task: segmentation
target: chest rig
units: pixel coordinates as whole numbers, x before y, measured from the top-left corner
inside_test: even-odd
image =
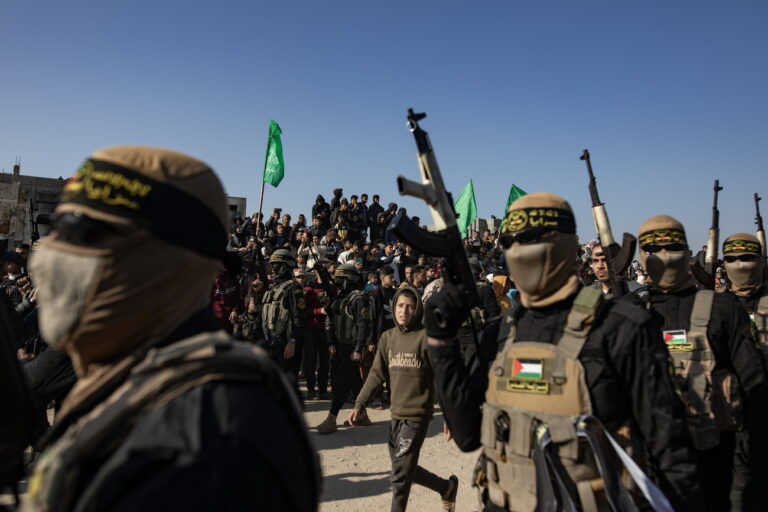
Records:
[[[292,292],[293,280],[287,280],[276,285],[264,295],[262,311],[262,324],[269,332],[271,336],[290,337],[290,312],[285,304],[285,300],[288,294]]]
[[[563,334],[557,343],[518,341],[516,334],[517,311],[513,311],[502,320],[498,339],[500,350],[490,369],[482,416],[481,441],[483,447],[476,482],[487,489],[487,497],[494,505],[513,512],[576,510],[591,512],[606,510],[633,511],[637,509],[618,469],[623,464],[635,482],[642,481],[644,488],[655,494],[645,497],[659,510],[672,510],[666,499],[594,417],[584,368],[578,358],[604,300],[601,290],[582,286],[569,312]]]
[[[664,337],[674,369],[674,380],[686,406],[687,422],[696,450],[708,450],[718,445],[720,441],[720,431],[737,429],[741,422],[742,400],[738,382],[734,374],[728,369],[715,370],[716,362],[707,333],[715,294],[713,290],[699,290],[695,297],[688,330],[664,331]]]
[[[334,332],[337,342],[344,345],[354,345],[357,332],[357,320],[350,310],[351,305],[360,297],[364,294],[359,290],[354,290],[346,296],[335,301],[332,308]]]
[[[263,349],[249,344],[234,343],[223,330],[198,335],[165,347],[150,350],[145,359],[134,368],[124,383],[114,393],[62,433],[41,457],[29,482],[28,495],[23,510],[29,512],[46,512],[62,510],[90,510],[100,485],[120,468],[110,466],[109,461],[139,420],[185,392],[209,382],[226,381],[261,382],[268,386],[293,414],[301,417],[301,409],[284,375],[277,369]]]

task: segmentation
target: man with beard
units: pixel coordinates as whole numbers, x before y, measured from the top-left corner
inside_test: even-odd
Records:
[[[329,414],[325,420],[316,427],[319,434],[331,434],[337,431],[336,419],[350,391],[356,397],[361,387],[360,363],[364,349],[372,353],[375,349],[375,345],[366,343],[369,338],[370,328],[370,315],[369,304],[362,291],[362,276],[352,263],[341,264],[335,271],[333,275],[338,294],[326,311],[325,329],[329,352],[337,361],[333,384],[333,395]],[[367,415],[363,411],[359,424],[364,425],[371,425]]]
[[[612,288],[611,277],[609,271],[609,263],[605,252],[600,244],[596,244],[592,247],[591,256],[589,264],[595,276],[595,280],[591,285],[600,290],[605,294],[607,298],[614,298],[614,294]],[[627,287],[630,292],[638,290],[641,286],[633,280],[627,281]]]
[[[343,245],[337,234],[336,229],[329,229],[320,244],[325,250],[325,256],[328,261],[336,261],[343,250]]]
[[[762,248],[758,239],[749,233],[738,233],[727,238],[723,244],[723,257],[725,270],[728,277],[728,288],[726,293],[736,298],[738,302],[744,306],[751,319],[753,336],[763,354],[764,362],[768,356],[768,286],[765,281],[766,274],[765,260],[762,256]],[[731,500],[732,510],[743,510],[742,494],[749,484],[750,478],[750,461],[753,457],[748,433],[742,429],[736,432],[736,444],[734,464],[734,479],[731,492]]]
[[[70,355],[79,379],[63,405],[48,439],[48,446],[31,477],[23,510],[207,510],[223,508],[235,510],[316,511],[319,492],[319,467],[304,425],[299,405],[282,373],[260,348],[235,342],[219,328],[210,308],[211,283],[226,257],[228,207],[220,181],[206,164],[189,156],[164,149],[124,146],[95,152],[64,187],[50,235],[31,256],[30,268],[38,289],[41,333],[47,342]],[[187,220],[182,225],[174,221],[180,213]]]
[[[639,230],[641,264],[648,273],[648,293],[638,293],[638,298],[651,313],[655,329],[663,334],[675,372],[675,381],[686,405],[687,419],[699,465],[699,478],[705,499],[705,509],[713,511],[729,510],[736,430],[744,427],[751,442],[751,460],[752,480],[742,493],[744,511],[764,508],[765,491],[759,488],[768,478],[768,450],[765,433],[768,429],[768,381],[763,360],[752,339],[748,315],[732,296],[708,290],[697,290],[689,270],[689,249],[684,228],[680,222],[668,215],[659,215],[644,221]]]
[[[605,431],[627,438],[634,454],[646,454],[644,468],[656,468],[655,476],[675,510],[700,510],[697,476],[682,406],[673,387],[665,348],[646,311],[625,301],[606,300],[600,291],[579,284],[574,261],[578,248],[575,219],[571,207],[563,198],[546,192],[523,196],[510,205],[501,239],[509,272],[519,291],[521,305],[485,326],[476,365],[465,367],[456,339],[457,330],[469,313],[464,296],[449,282],[427,302],[425,314],[430,358],[435,374],[436,390],[453,438],[464,452],[484,447],[474,476],[482,492],[485,511],[530,511],[554,498],[551,486],[566,481],[560,488],[579,506],[605,510],[607,495],[591,484],[601,478],[601,471],[577,433],[577,428],[599,432]],[[558,472],[558,478],[550,478],[540,455],[544,449]],[[605,467],[602,474],[616,482]],[[573,421],[586,414],[582,424]]]

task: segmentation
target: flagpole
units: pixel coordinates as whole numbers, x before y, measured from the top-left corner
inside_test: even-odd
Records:
[[[268,129],[268,135],[263,168],[262,173],[261,187],[260,194],[258,216],[258,222],[262,223],[263,217],[263,201],[265,186],[264,176],[268,159],[270,143],[271,127],[271,123]],[[259,227],[257,223],[257,234],[258,236]]]
[[[263,200],[265,187],[264,174],[266,168],[269,152],[271,131],[268,128],[268,136],[263,169],[262,174],[261,186],[259,204],[259,209],[255,235],[255,246],[252,253],[251,260],[252,266],[258,259],[258,265],[260,278],[266,288],[268,285],[266,268],[262,252],[262,246],[259,239],[260,233],[260,224],[263,218]],[[253,287],[249,283],[249,289],[248,302],[250,302],[253,292]]]

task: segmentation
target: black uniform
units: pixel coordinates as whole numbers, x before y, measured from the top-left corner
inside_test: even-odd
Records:
[[[287,278],[273,285],[271,292],[281,287],[285,289],[278,307],[287,311],[288,317],[285,328],[282,332],[271,332],[267,324],[263,324],[263,330],[268,350],[276,362],[296,380],[298,376],[303,350],[303,332],[305,320],[305,303],[303,287],[291,278]],[[285,360],[284,351],[287,343],[295,343],[296,345],[293,357]],[[265,294],[262,312],[267,306],[268,298]]]
[[[112,428],[108,443],[101,443],[95,452],[84,446],[80,465],[67,460],[71,468],[51,510],[135,511],[140,510],[225,510],[316,511],[319,492],[319,472],[313,450],[304,432],[305,427],[296,407],[289,405],[290,397],[285,387],[271,387],[265,380],[245,381],[221,380],[202,384],[183,392],[160,406],[123,422],[128,428]],[[99,400],[119,387],[126,378],[125,373],[105,383],[103,391],[96,399],[87,400],[58,419],[50,441],[55,441],[103,402]],[[192,317],[158,347],[163,347],[205,332],[215,332],[219,327],[208,309]],[[81,432],[86,437],[108,426],[92,418]],[[309,490],[297,494],[296,489]]]
[[[626,302],[608,302],[603,307],[579,356],[585,371],[594,415],[609,428],[630,421],[636,426],[650,454],[651,464],[661,471],[656,476],[662,489],[676,510],[697,510],[699,489],[696,479],[696,467],[685,423],[682,403],[675,393],[670,374],[667,351],[658,333],[652,330],[648,313]],[[498,350],[497,340],[500,323],[498,319],[491,322],[484,331],[476,364],[469,368],[465,367],[457,344],[428,347],[435,374],[437,392],[453,436],[460,448],[466,452],[480,447],[481,405],[485,400],[489,368]],[[540,309],[520,309],[517,330],[517,340],[556,343],[561,338],[574,297]],[[494,505],[487,503],[486,510],[496,510]]]
[[[371,326],[368,300],[365,295],[356,290],[339,295],[332,303],[325,320],[325,329],[327,343],[336,347],[336,352],[332,363],[336,368],[332,371],[333,379],[333,396],[330,411],[332,415],[337,416],[343,405],[350,390],[355,397],[359,393],[362,386],[359,362],[351,361],[352,352],[362,353],[369,336]],[[340,306],[347,300],[349,293],[356,293],[356,297],[351,300],[347,308],[355,327],[339,337],[336,333],[335,324],[345,313],[340,311]]]
[[[480,300],[479,306],[470,313],[470,316],[458,330],[457,335],[461,351],[465,361],[465,364],[469,364],[476,355],[475,331],[482,331],[486,322],[500,314],[500,308],[492,287],[487,281],[482,281],[477,284],[477,289]]]
[[[735,373],[745,397],[744,443],[749,436],[752,455],[750,459],[752,479],[758,486],[767,481],[768,473],[765,434],[768,430],[768,384],[761,354],[756,348],[750,332],[750,325],[747,313],[730,294],[715,294],[707,335],[716,361],[715,371],[725,368]],[[698,452],[702,486],[708,510],[728,510],[732,473],[732,463],[735,444],[734,432],[722,432],[720,445],[710,450]],[[696,289],[692,287],[677,293],[665,293],[651,291],[647,300],[650,307],[655,327],[658,331],[683,329],[688,330]],[[765,505],[755,503],[758,494],[764,497],[766,492],[742,482],[744,510],[758,510]],[[752,309],[756,306],[756,299],[753,299]]]

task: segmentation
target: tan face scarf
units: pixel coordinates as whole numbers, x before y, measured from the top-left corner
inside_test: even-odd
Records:
[[[211,285],[220,265],[217,261],[162,241],[143,231],[137,231],[112,244],[95,248],[87,248],[45,238],[30,259],[30,270],[38,288],[41,333],[47,342],[70,354],[79,377],[88,376],[90,364],[113,362],[128,354],[136,347],[159,341],[170,333],[192,314],[206,306],[210,302]],[[158,273],[157,268],[167,269]]]
[[[563,300],[576,292],[579,287],[579,281],[575,273],[576,267],[577,242],[576,235],[557,232],[553,232],[540,242],[527,244],[516,243],[504,252],[511,278],[519,291],[522,305],[527,308],[538,308],[547,306]]]
[[[689,260],[688,251],[669,251],[663,250],[656,253],[648,253],[642,250],[640,255],[642,267],[646,269],[648,276],[648,281],[650,285],[665,292],[675,292],[684,290],[694,285],[693,279],[690,274],[689,267]]]
[[[744,261],[724,262],[724,266],[730,283],[729,289],[736,295],[746,297],[762,286],[764,277],[764,265],[762,259],[757,259],[754,261]]]

